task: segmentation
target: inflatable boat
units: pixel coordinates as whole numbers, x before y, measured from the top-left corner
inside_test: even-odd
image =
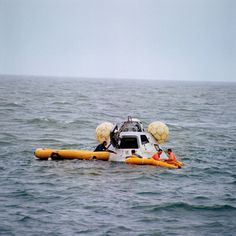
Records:
[[[163,128],[163,124],[160,129],[160,123],[158,123],[158,127],[151,128],[154,129],[154,135],[150,132],[145,132],[142,123],[137,119],[133,119],[129,117],[128,120],[114,126],[112,124],[104,123],[97,127],[96,132],[96,137],[101,144],[104,140],[109,144],[107,150],[103,151],[74,150],[60,150],[56,149],[40,148],[36,149],[34,153],[36,157],[42,160],[57,160],[70,159],[93,160],[93,159],[107,161],[123,162],[127,164],[144,165],[150,165],[163,167],[173,169],[180,168],[184,164],[179,161],[168,161],[167,156],[164,151],[161,155],[161,160],[155,160],[151,157],[161,148],[158,139],[153,138],[156,136],[163,140],[168,137],[167,129]],[[133,154],[135,151],[135,155]]]
[[[42,148],[37,148],[34,153],[36,157],[42,160],[57,160],[70,159],[74,159],[89,160],[94,159],[108,161],[109,159],[109,152],[96,152],[84,150],[61,150]]]
[[[108,152],[97,152],[82,150],[59,150],[55,149],[37,148],[34,153],[36,157],[42,160],[58,160],[71,159],[90,160],[94,160],[94,159],[98,160],[109,161],[109,157],[110,153]],[[123,161],[127,164],[146,165],[152,165],[157,166],[174,169],[179,168],[183,165],[181,162],[175,162],[169,163],[165,161],[157,161],[152,158],[140,158],[135,156],[131,156],[127,158]]]

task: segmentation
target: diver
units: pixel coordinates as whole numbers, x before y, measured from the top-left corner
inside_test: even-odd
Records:
[[[100,144],[95,148],[94,152],[106,151],[111,153],[118,154],[115,152],[110,150],[106,147],[107,143],[106,141],[102,141],[104,142]]]
[[[95,148],[94,152],[103,151],[107,151],[106,144],[107,146],[107,142],[106,141],[102,141],[104,142],[100,144]]]

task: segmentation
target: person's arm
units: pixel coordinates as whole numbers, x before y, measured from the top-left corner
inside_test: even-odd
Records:
[[[110,152],[111,153],[118,154],[116,152],[108,149],[106,151]]]
[[[143,157],[138,154],[135,154],[135,156],[139,157],[137,158],[141,158]]]

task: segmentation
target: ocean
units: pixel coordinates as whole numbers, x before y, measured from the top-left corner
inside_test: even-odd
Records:
[[[6,76],[1,75],[0,80],[0,230],[0,235],[56,235],[189,235],[235,235],[236,229],[236,83],[212,82],[196,82],[145,80],[86,79],[42,77]],[[170,132],[169,140],[162,145],[163,149],[172,148],[178,158],[186,165],[181,169],[171,170],[153,166],[139,166],[113,162],[73,160],[55,161],[39,161],[34,156],[34,149],[41,147],[93,150],[98,144],[95,137],[95,128],[104,121],[115,123],[125,120],[129,116],[140,119],[146,128],[151,122],[159,120],[168,125]]]

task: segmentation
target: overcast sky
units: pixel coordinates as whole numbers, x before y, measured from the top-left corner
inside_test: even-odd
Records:
[[[18,74],[87,77],[163,79],[171,80],[187,80],[236,81],[236,0],[0,0],[0,74]]]

